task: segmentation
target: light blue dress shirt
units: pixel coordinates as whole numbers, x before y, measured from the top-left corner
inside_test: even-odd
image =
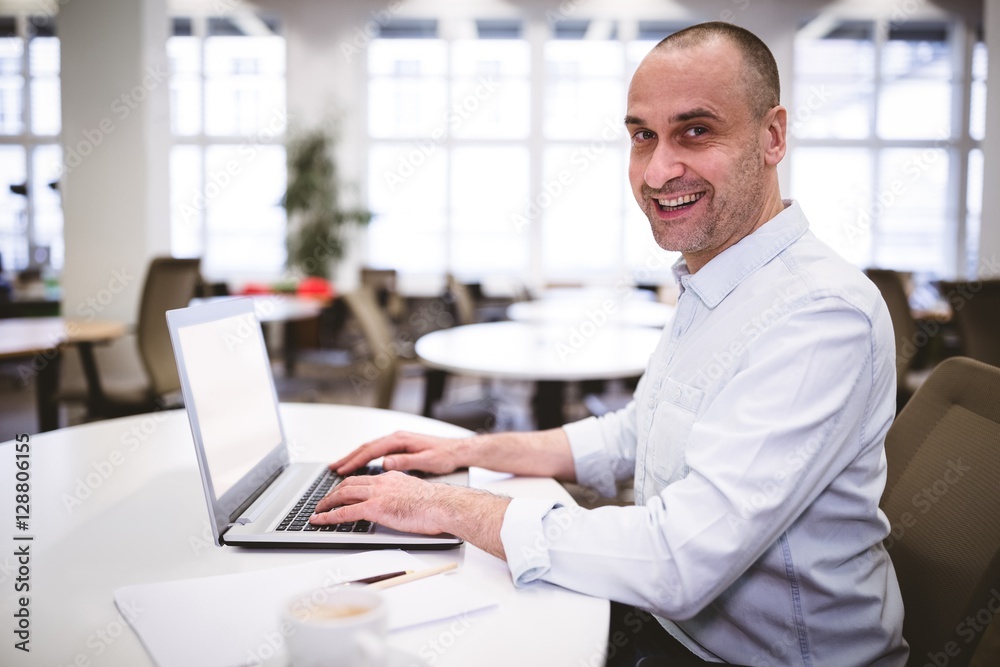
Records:
[[[682,259],[674,268],[681,290],[674,319],[666,329],[629,406],[615,413],[566,425],[579,482],[611,496],[618,482],[634,477],[635,506],[585,510],[542,499],[513,499],[505,515],[500,538],[516,585],[539,580],[651,610],[667,630],[704,659],[756,666],[905,666],[908,650],[901,636],[903,606],[893,566],[882,544],[890,524],[878,507],[886,476],[884,440],[895,409],[894,337],[887,309],[874,285],[812,234],[798,204],[787,200],[785,210],[691,275]]]

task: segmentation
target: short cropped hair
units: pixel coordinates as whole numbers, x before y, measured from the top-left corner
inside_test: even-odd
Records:
[[[742,55],[746,72],[745,85],[750,106],[755,118],[759,120],[771,109],[780,103],[780,86],[778,70],[773,54],[763,41],[750,31],[730,23],[716,21],[699,24],[684,29],[670,35],[659,42],[654,49],[679,48],[693,47],[709,41],[714,38],[724,38],[737,47]]]

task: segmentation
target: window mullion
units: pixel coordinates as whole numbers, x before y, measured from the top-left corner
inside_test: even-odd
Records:
[[[970,122],[972,79],[972,62],[975,43],[975,32],[963,21],[955,21],[952,26],[953,54],[953,69],[954,73],[952,131],[956,141],[951,150],[955,159],[950,160],[949,181],[951,185],[949,194],[955,204],[954,233],[951,237],[954,244],[952,255],[955,277],[974,277],[975,267],[968,267],[966,259],[968,204],[967,200],[968,186],[969,154],[973,147],[970,135]]]
[[[547,23],[540,18],[531,18],[525,22],[525,36],[528,42],[530,63],[529,70],[529,101],[530,107],[529,130],[529,167],[528,202],[537,202],[541,194],[544,169],[545,142],[543,134],[544,98],[547,80],[547,70],[544,55],[545,42],[549,37]],[[543,246],[543,235],[544,214],[540,214],[527,227],[526,231],[529,235],[529,259],[528,288],[538,289],[544,286]]]

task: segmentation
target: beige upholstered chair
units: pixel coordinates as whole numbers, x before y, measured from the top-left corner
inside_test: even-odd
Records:
[[[894,527],[886,544],[897,573],[905,607],[904,636],[911,646],[910,665],[945,664],[954,667],[969,665],[985,633],[984,627],[1000,608],[1000,462],[1000,368],[962,357],[952,357],[940,363],[903,409],[887,435],[888,480],[881,506]],[[1000,665],[1000,655],[980,655],[975,656],[979,665]],[[981,648],[995,652],[996,643],[991,639]]]
[[[967,282],[945,282],[941,284],[942,293],[947,298],[952,309],[962,342],[962,354],[995,366],[1000,366],[1000,279]]]
[[[142,413],[173,406],[177,401],[180,384],[164,315],[167,310],[186,307],[195,295],[201,281],[200,260],[168,257],[158,257],[151,260],[145,277],[135,333],[136,348],[145,374],[144,381],[137,386],[111,390],[104,387],[95,359],[89,350],[80,356],[87,385],[85,396],[69,392],[59,395],[59,400],[64,402],[85,401],[88,419],[101,419]]]

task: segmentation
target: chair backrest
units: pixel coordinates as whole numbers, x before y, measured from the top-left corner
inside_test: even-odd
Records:
[[[953,357],[941,362],[902,410],[886,436],[888,479],[881,506],[892,524],[892,532],[885,542],[898,576],[905,609],[903,633],[911,648],[910,665],[947,664],[951,667],[968,666],[990,617],[1000,608],[1000,506],[996,499],[1000,481],[1000,369],[965,357]]]
[[[394,269],[379,269],[368,267],[361,267],[360,282],[362,286],[372,289],[375,295],[377,302],[391,319],[396,320],[403,315],[404,307],[404,302],[398,291],[398,272]]]
[[[151,260],[145,279],[139,311],[136,335],[139,355],[149,378],[151,391],[155,397],[180,390],[180,385],[165,318],[165,311],[172,309],[187,307],[194,296],[202,280],[200,272],[200,259],[183,259],[168,257],[158,257]]]
[[[1000,366],[1000,279],[966,282],[945,282],[941,284],[941,290],[952,309],[962,343],[962,354],[995,366]]]
[[[449,273],[446,278],[446,289],[453,305],[456,324],[461,325],[472,324],[476,322],[476,309],[474,297],[468,287],[462,283],[453,275]]]
[[[370,360],[357,378],[356,386],[373,383],[375,388],[375,407],[388,409],[391,405],[398,374],[399,362],[399,351],[388,319],[378,304],[374,289],[363,287],[354,291],[345,293],[342,296],[350,311],[357,320],[369,348]]]
[[[896,271],[884,269],[868,269],[864,272],[879,290],[888,308],[893,328],[896,345],[896,364],[897,388],[904,388],[907,373],[911,367],[915,350],[913,342],[918,330],[911,310],[902,275]]]

